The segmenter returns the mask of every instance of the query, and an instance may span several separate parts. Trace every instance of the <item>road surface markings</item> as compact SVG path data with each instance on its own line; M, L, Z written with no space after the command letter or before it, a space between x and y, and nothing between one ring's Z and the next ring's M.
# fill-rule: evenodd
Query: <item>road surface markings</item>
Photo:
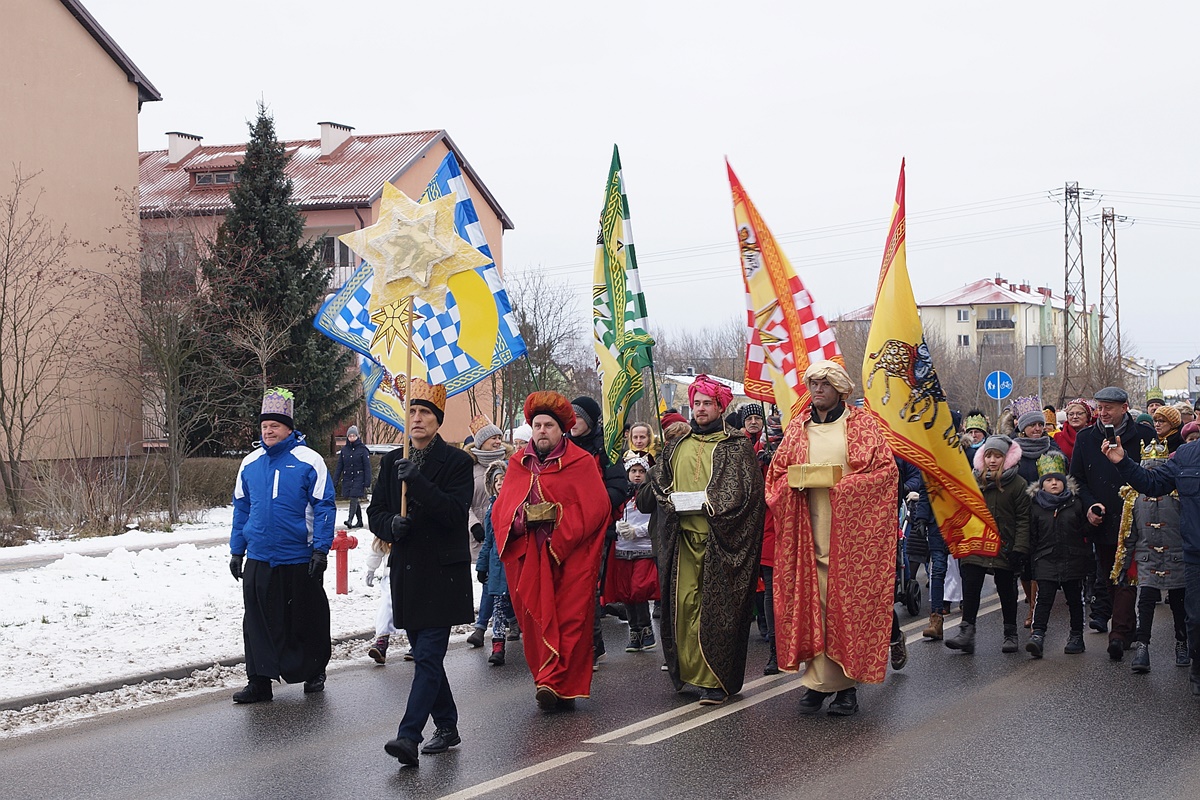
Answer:
M440 800L467 800L510 785L526 779L596 754L588 751L578 751L569 753L467 788L451 794L443 796Z
M664 729L658 732L632 741L631 744L641 746L654 744L730 715L777 696L794 690L803 686L799 679L795 677L782 685L756 694L751 698L736 701L719 710L711 711L699 717Z

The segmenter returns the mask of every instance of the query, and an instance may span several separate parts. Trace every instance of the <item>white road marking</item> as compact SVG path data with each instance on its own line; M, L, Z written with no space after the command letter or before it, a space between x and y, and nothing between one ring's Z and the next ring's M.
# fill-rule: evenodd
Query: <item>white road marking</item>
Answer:
M526 779L593 755L594 752L578 751L569 753L467 788L451 794L443 796L440 800L468 800L510 785Z
M641 746L654 744L740 711L784 693L792 691L803 686L798 677L778 687L756 694L750 699L730 702L728 706L707 713L700 717L670 727L658 732L632 741L631 744Z

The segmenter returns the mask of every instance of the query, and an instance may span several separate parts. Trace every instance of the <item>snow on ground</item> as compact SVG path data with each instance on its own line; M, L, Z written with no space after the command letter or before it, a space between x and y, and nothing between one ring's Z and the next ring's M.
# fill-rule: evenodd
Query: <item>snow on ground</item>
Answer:
M0 563L19 563L25 556L60 557L46 566L0 572L0 653L0 702L38 694L87 687L119 679L195 664L211 664L243 655L241 585L229 575L227 542L231 508L213 509L202 523L180 526L172 533L133 532L110 538L37 543L0 550ZM0 737L59 716L74 718L110 709L244 682L244 670L240 667L207 670L182 681L165 681L49 704L52 708L0 713ZM336 638L372 632L380 598L380 583L369 589L364 581L371 536L366 529L351 531L360 542L349 554L349 593L335 594L335 563L332 554L325 581L331 608L331 634ZM363 658L361 641L336 648L345 658Z

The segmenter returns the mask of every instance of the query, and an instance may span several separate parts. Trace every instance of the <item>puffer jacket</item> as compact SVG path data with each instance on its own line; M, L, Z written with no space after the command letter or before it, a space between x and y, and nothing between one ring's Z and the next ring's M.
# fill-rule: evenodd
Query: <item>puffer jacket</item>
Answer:
M303 443L303 434L293 431L288 437L268 448L261 445L243 459L235 483L233 498L234 512L230 548L232 554L245 554L248 558L266 562L272 566L308 563L314 550L328 552L333 539L336 509L333 483L321 456Z
M1118 466L1120 477L1140 492L1157 498L1177 490L1180 502L1180 529L1185 563L1200 565L1200 442L1183 444L1165 463L1152 470L1146 470L1130 457L1130 450L1126 448L1126 457Z
M1007 555L1013 553L1028 554L1030 546L1030 498L1026 491L1028 484L1017 472L1022 450L1014 441L1005 457L1001 479L999 485L993 480L983 481L983 452L982 447L975 455L975 472L984 500L998 527L1001 539L1000 553L993 557L974 555L962 559L963 564L980 566L990 570L1013 570Z
M1031 499L1030 542L1033 573L1033 579L1061 582L1082 579L1095 572L1095 559L1091 545L1086 538L1091 529L1086 517L1086 510L1074 479L1067 478L1067 487L1074 495L1070 502L1056 508L1046 509L1036 502L1038 484L1030 484L1027 491Z
M340 482L343 496L351 498L361 498L366 496L367 489L371 484L370 452L360 439L345 445L339 453L333 479L335 486Z

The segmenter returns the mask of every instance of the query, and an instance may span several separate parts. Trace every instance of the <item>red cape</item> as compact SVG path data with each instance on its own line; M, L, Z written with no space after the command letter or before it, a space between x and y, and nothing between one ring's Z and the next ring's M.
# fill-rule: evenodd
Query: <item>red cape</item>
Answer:
M898 522L898 468L878 422L868 411L850 408L846 424L849 470L831 491L832 521L826 621L822 624L817 571L807 493L787 486L787 466L806 462L808 443L804 425L809 418L809 410L792 420L768 470L766 493L776 528L774 560L775 635L779 669L791 672L823 651L842 666L846 675L857 682L882 683L886 672L893 609Z
M592 674L592 638L600 555L612 509L595 459L579 447L565 440L560 453L539 464L531 444L511 458L503 485L491 511L497 549L504 564L513 606L520 625L525 656L537 687L547 686L561 698L589 697ZM558 517L547 542L534 525L526 532L523 517L525 505L535 496L558 507Z

